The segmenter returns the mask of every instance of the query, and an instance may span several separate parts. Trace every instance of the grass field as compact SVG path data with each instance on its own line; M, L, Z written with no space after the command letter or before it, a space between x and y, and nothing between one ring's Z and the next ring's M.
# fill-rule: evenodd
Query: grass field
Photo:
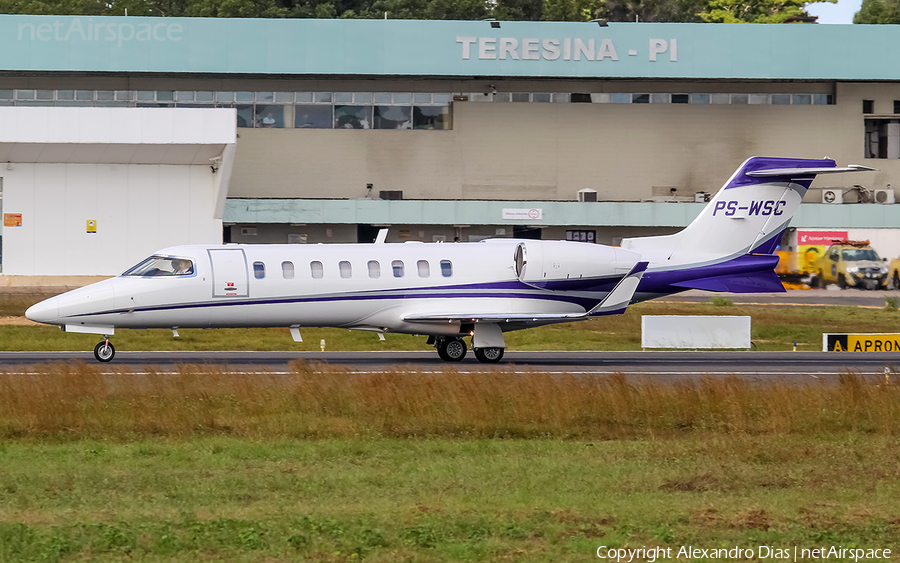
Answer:
M458 561L568 562L595 560L597 547L679 547L752 549L760 561L759 546L782 549L832 547L900 550L900 387L846 373L836 385L749 383L728 377L660 385L617 377L585 378L494 371L488 374L418 373L399 368L385 374L351 375L339 368L297 362L288 376L236 376L208 367L182 366L176 374L101 374L94 364L37 365L29 376L0 372L0 561L292 562L297 561L453 562ZM763 350L820 349L822 331L896 332L897 311L835 307L786 308L647 303L634 306L623 316L507 334L510 349L639 350L641 314L751 314L755 347ZM119 350L317 349L323 337L329 349L425 349L424 338L390 335L380 343L372 333L305 329L303 344L293 344L286 329L187 331L174 340L169 331L122 331L114 337ZM47 327L0 326L0 348L8 350L91 349L98 337L63 333Z
M833 546L900 549L900 463L895 440L882 436L852 434L826 437L699 435L677 440L624 441L381 439L251 441L225 437L203 438L188 442L148 438L124 444L81 440L62 444L9 443L0 448L0 561L423 561L590 561L599 546L668 546L778 548Z
M254 377L227 375L215 369L183 366L179 374L102 375L94 365L77 364L36 367L32 375L0 374L0 561L508 561L595 561L597 547L674 547L809 548L831 546L900 550L900 415L900 388L875 384L847 372L837 384L749 384L736 379L705 379L693 384L630 383L622 377L582 378L496 372L485 375L397 371L364 377L299 361L288 376Z
M99 364L74 363L35 367L28 375L0 373L0 438L65 440L76 439L134 440L149 437L186 438L223 435L250 439L399 438L536 438L643 439L680 436L702 432L762 434L838 434L846 432L900 436L900 385L884 385L884 379L866 380L849 372L841 376L838 384L752 383L733 377L711 377L679 382L631 381L624 376L588 377L497 370L465 374L452 370L418 372L402 367L374 374L349 373L345 368L298 361L293 363L289 374L267 375L226 374L217 366L181 366L177 373L146 373L133 376L126 367L117 374L102 374Z
M824 307L774 307L648 302L630 306L624 315L506 333L505 337L509 350L640 350L641 315L748 315L752 317L752 339L755 350L791 350L795 341L799 350L821 350L822 332L897 332L900 316L897 310L832 306ZM250 329L180 330L180 338L174 339L170 330L118 330L113 340L118 350L282 350L319 351L321 339L326 341L326 350L426 350L425 337L388 334L382 343L374 333L334 329L308 328L302 331L304 342L294 344L287 329ZM0 326L0 351L24 350L35 351L91 350L100 338L94 335L63 333L56 327L28 326Z

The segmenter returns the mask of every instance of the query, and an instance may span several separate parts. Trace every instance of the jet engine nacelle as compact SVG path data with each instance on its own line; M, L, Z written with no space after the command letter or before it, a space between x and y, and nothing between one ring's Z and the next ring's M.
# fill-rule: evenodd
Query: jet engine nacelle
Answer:
M561 282L577 280L597 280L605 278L616 280L630 271L640 261L640 254L619 248L602 245L577 242L559 241L523 241L517 245L513 258L516 274L520 281L538 287L548 287L549 282Z

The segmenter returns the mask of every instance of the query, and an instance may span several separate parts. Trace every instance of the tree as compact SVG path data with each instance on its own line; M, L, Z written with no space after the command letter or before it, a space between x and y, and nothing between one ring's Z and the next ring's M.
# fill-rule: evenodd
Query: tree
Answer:
M860 11L854 15L853 24L896 24L900 23L900 1L896 0L863 0Z
M182 17L303 18L382 18L386 14L393 19L478 20L493 17L500 20L539 21L587 21L594 18L603 18L612 21L683 22L726 22L775 23L810 20L804 9L810 2L803 0L0 0L0 13L74 15L124 15ZM863 7L854 21L858 23L900 23L900 0L864 0ZM834 2L838 0L813 0Z
M430 0L425 11L425 19L452 20L480 20L489 17L489 10L484 0Z
M594 18L599 4L596 0L544 0L541 19L545 21L588 21Z
M810 2L802 0L710 0L707 9L701 12L700 16L704 21L712 23L779 23L813 21L805 9L808 4L826 1L836 4L837 0L814 0Z
M601 5L596 17L602 17L610 21L627 22L639 21L650 22L703 22L699 14L708 7L708 0L605 0Z

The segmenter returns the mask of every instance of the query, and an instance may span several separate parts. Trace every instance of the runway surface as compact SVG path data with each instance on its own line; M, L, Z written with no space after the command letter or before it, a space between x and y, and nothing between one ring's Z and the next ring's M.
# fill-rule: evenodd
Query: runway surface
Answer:
M440 360L434 352L138 352L120 351L110 364L98 364L90 352L0 352L0 370L14 371L31 364L80 360L112 372L126 366L133 371L142 371L148 365L168 371L176 370L179 364L207 364L220 366L228 371L247 373L289 371L291 361L302 360L344 367L355 373L381 372L399 366L408 366L418 371L427 372L450 368L466 372L474 372L495 369L518 371L536 371L582 375L619 373L676 379L706 375L717 376L735 375L753 379L834 380L848 368L864 375L884 378L886 370L896 382L900 384L900 353L752 352L684 352L658 351L636 352L508 352L500 364L481 364L470 354L460 363L447 363Z
M126 367L135 372L142 371L146 365L169 371L176 370L179 364L214 364L230 371L246 373L287 371L291 361L303 360L343 367L353 372L361 373L385 371L399 365L426 372L450 368L467 372L495 369L580 374L606 374L621 373L658 379L681 379L706 375L716 376L737 375L748 379L833 380L848 369L883 380L886 368L893 382L900 383L900 353L878 353L665 351L606 352L507 352L500 364L480 364L471 352L461 363L444 363L434 351L386 352L145 352L120 350L111 364L97 364L91 352L0 352L0 370L16 370L31 364L80 360L110 372ZM783 293L759 294L721 294L738 305L783 306L820 306L839 305L880 308L885 306L885 296L900 296L898 291L839 290L835 287L824 290L796 290ZM659 300L667 302L710 302L712 293L692 290Z

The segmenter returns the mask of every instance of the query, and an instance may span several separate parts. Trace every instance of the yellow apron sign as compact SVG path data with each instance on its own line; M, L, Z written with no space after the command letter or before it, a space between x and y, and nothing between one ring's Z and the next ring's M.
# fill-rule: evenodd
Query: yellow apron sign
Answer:
M851 352L900 352L900 334L829 334L825 333L823 336L823 345L824 351Z

